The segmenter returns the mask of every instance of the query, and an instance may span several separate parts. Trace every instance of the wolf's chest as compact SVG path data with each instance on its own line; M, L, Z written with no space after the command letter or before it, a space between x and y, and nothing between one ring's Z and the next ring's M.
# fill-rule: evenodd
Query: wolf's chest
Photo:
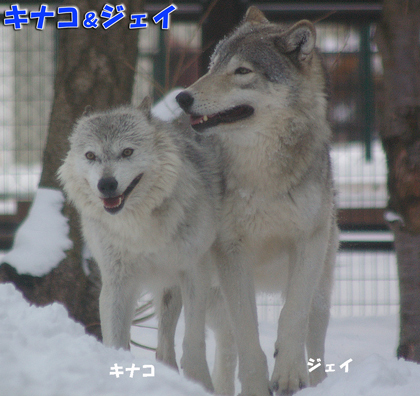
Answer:
M227 197L224 204L223 228L228 228L240 239L244 238L256 242L259 246L264 240L281 239L286 238L295 233L297 224L300 222L298 209L291 198L287 194L283 196L278 196L266 194L262 191L254 191L242 189L238 189Z

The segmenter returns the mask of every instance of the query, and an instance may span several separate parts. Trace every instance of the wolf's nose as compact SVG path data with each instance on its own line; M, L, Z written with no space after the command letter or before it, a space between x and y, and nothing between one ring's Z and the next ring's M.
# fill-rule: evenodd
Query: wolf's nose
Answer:
M108 177L104 178L101 178L98 183L97 187L100 192L106 196L112 196L115 192L118 186L118 184L117 180L113 177Z
M185 111L187 111L189 107L193 104L194 100L194 98L190 93L186 91L181 91L176 97L176 99L181 108Z

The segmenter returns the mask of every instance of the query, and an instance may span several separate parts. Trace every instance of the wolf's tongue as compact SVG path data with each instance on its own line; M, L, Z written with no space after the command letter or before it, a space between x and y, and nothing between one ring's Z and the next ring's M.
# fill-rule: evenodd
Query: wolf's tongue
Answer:
M254 113L254 108L249 105L240 105L221 112L209 115L200 115L198 116L194 115L190 115L190 123L193 128L197 131L203 131L204 129L216 126L221 123L232 123L241 120L250 116Z
M191 125L195 125L199 123L200 123L200 122L203 117L201 116L190 116L190 123Z
M113 198L104 198L103 201L105 208L111 209L120 206L123 200L123 195Z

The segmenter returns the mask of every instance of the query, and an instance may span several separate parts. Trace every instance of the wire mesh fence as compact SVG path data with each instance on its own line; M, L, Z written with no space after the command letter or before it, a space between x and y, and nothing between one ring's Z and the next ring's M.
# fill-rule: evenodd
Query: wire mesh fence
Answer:
M56 29L48 26L42 31L37 31L30 25L19 31L0 25L0 227L1 216L16 213L18 201L31 200L36 190L41 170L41 163L53 93ZM330 117L334 135L332 157L335 180L338 193L337 198L339 208L385 208L387 199L386 184L386 161L381 145L377 138L376 120L369 135L370 156L365 155L367 150L362 107L363 80L361 76L360 53L361 32L358 27L346 24L318 23L318 46L326 56L326 63L331 75L331 100ZM197 23L172 23L171 29L163 34L160 29L153 27L141 31L139 43L140 51L133 97L133 103L137 105L146 94L157 98L173 86L187 86L199 77L199 55L201 51L201 35ZM395 313L398 308L398 292L395 254L391 251L346 250L339 253L337 261L336 278L333 300L333 315L379 315ZM277 320L281 305L280 295L261 295L258 299L260 315ZM381 88L381 61L373 44L370 49L374 90L379 98ZM374 105L376 113L381 110L377 99ZM372 232L368 238L384 237Z
M399 301L398 282L395 253L382 251L352 251L350 252L340 252L337 257L331 314L336 317L355 316L378 316L396 314L399 309ZM283 302L280 294L272 294L260 293L257 298L258 315L260 320L277 323Z
M0 122L0 214L14 213L17 209L17 202L32 199L37 186L41 170L42 153L45 143L49 116L53 95L53 85L55 62L55 30L49 25L42 31L30 28L17 31L4 26L0 26L0 110L1 117Z

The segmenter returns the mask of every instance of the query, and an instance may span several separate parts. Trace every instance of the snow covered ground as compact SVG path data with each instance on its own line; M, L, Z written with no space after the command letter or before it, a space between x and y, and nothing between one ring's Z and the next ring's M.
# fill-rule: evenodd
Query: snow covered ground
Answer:
M137 395L158 396L199 396L207 394L201 387L154 360L154 353L143 349L135 348L130 352L106 348L92 337L85 334L82 327L68 318L66 310L58 304L40 308L28 305L13 285L0 285L0 396L123 396ZM302 390L298 396L417 396L420 388L420 365L399 360L394 357L397 344L398 325L396 316L332 318L327 337L325 362L329 369L328 378L317 387ZM275 320L260 321L260 336L262 345L267 355L271 370L273 366L273 345L277 328ZM148 328L133 328L133 338L151 346L156 345L156 330ZM211 366L214 358L214 341L212 333L207 332L208 359ZM181 354L183 324L181 319L176 336L176 344L178 359ZM122 374L116 378L115 363ZM343 365L350 360L347 370ZM154 325L154 319L147 325Z
M0 285L0 396L101 396L160 395L165 396L206 395L200 386L186 381L173 371L156 363L151 357L134 357L131 353L106 348L92 337L85 335L83 328L68 318L66 310L57 303L43 308L30 307L12 285ZM118 378L109 374L115 363L124 369L124 374ZM133 371L132 379L125 368L131 368L134 363L138 371Z

